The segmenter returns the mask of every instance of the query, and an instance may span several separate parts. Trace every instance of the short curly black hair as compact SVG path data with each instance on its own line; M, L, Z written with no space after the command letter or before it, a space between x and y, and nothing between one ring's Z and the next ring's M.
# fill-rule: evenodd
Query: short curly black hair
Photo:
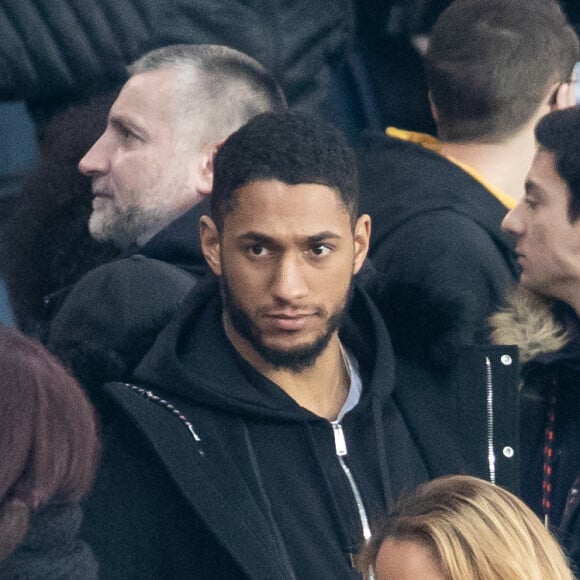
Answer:
M568 185L570 196L568 204L568 216L571 223L575 222L580 216L580 107L572 107L552 112L541 119L535 129L536 140L541 148L554 154L557 172Z
M228 138L220 148L215 158L213 191L211 197L211 215L219 230L221 230L225 216L235 208L236 192L245 185L257 180L277 180L290 185L309 183L322 185L332 188L337 194L351 218L351 224L355 224L358 208L358 178L354 153L339 130L319 119L295 112L285 111L258 115Z

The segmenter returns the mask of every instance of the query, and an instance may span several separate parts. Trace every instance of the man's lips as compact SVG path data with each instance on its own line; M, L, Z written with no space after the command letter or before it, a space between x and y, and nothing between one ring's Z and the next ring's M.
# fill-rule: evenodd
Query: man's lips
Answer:
M113 197L113 195L107 192L103 191L93 191L93 197L96 198L103 198L112 199Z
M315 312L270 312L263 315L267 320L277 328L281 330L294 331L302 330L306 326L307 322L311 317L315 316Z

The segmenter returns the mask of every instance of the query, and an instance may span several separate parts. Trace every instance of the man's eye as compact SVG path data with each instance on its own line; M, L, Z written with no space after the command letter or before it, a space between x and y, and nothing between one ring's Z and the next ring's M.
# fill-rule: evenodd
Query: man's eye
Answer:
M331 251L329 247L325 245L321 244L321 245L314 246L311 250L312 254L313 254L317 257L323 257L327 256L330 252Z
M118 127L118 132L121 137L125 140L129 139L135 136L135 135L130 129L122 125Z
M527 197L525 197L524 200L525 204L531 209L533 210L534 209L539 205L537 201L534 199Z
M267 249L263 246L259 245L254 245L249 248L250 252L253 256L266 256L268 253Z

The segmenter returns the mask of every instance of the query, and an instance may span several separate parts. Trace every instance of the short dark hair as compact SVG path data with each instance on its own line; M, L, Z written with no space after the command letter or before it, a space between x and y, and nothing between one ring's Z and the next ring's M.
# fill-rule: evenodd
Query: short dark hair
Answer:
M324 185L333 189L350 215L352 224L356 221L358 206L358 181L354 153L339 130L321 120L298 113L289 111L277 113L265 113L257 116L227 139L217 152L214 165L214 183L211 198L211 208L212 216L218 228L222 229L224 217L234 208L236 192L242 187L254 181L263 180L277 180L290 185L309 183Z
M438 128L440 137L446 141L501 140L520 128L533 117L552 84L569 80L579 52L578 38L556 0L455 0L441 15L433 27L426 59L426 73L432 100L438 111Z
M571 223L575 222L580 216L580 107L571 107L566 109L555 111L543 117L537 125L535 131L536 139L540 147L554 154L557 172L568 185L570 196L568 203L568 216Z
M0 404L0 455L2 462L0 469L0 561L14 550L26 533L31 513L42 506L52 503L78 502L89 490L95 474L98 454L97 428L93 408L77 383L48 351L38 343L16 331L10 331L0 325L0 374L2 378Z

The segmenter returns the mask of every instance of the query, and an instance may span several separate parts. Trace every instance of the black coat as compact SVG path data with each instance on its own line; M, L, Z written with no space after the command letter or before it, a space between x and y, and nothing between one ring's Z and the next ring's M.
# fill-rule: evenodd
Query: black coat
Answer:
M241 359L227 339L221 325L221 305L215 282L197 286L136 371L132 384L116 383L104 386L111 399L107 416L104 459L95 489L86 505L84 535L101 562L101 578L208 578L256 579L357 578L350 565L349 555L357 552L362 542L362 529L354 496L337 457L337 436L331 424L301 407ZM387 333L380 316L365 294L357 290L340 338L357 360L364 383L361 401L341 422L349 453L344 458L358 486L371 525L396 497L428 478L447 473L467 472L488 476L486 394L483 352L473 352L458 376L441 383L411 368L396 368ZM497 482L511 484L517 466L515 365L500 364L500 349L488 353L498 386L493 414L496 419ZM510 445L516 458L500 453ZM470 366L468 379L462 372ZM509 422L500 419L510 413Z
M208 270L201 252L199 236L199 217L208 211L208 202L196 206L169 224L141 248L135 247L127 251L118 259L98 267L84 276L71 288L67 288L51 298L55 310L49 328L47 347L68 366L79 380L95 394L96 388L105 382L126 379L153 343L157 335L169 320L185 296Z
M387 322L397 354L423 362L426 357L437 366L446 365L447 346L457 344L475 344L488 342L487 318L503 303L506 290L512 286L519 273L511 239L500 230L500 223L508 210L484 186L446 158L417 144L381 134L363 135L358 152L361 189L360 209L373 217L370 256L380 276L378 282L371 292Z

